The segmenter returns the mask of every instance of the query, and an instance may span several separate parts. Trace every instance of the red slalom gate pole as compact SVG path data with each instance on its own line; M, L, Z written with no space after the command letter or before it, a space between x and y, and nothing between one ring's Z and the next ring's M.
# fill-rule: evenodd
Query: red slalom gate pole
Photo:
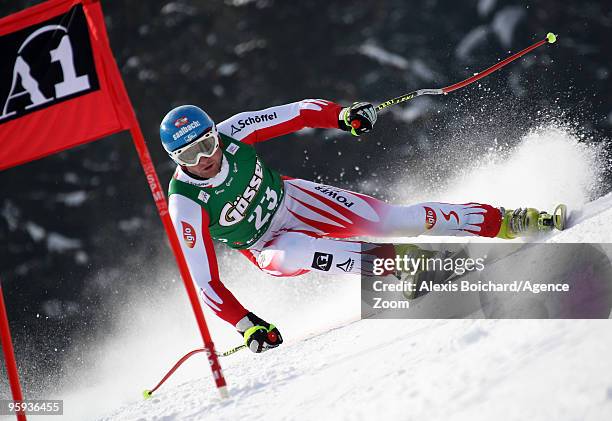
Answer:
M213 377L220 394L224 398L228 396L227 387L211 336L206 323L198 295L168 211L168 204L153 163L129 96L111 50L105 28L102 26L97 28L95 35L103 48L110 53L102 58L102 64L109 79L113 81L109 86L112 90L118 114L122 121L124 128L129 130L143 169L172 250L178 265L181 276L189 298L196 321L204 343ZM99 0L88 0L89 5L88 14L100 21L104 20Z
M207 326L197 292L178 239L168 212L168 207L165 195L162 189L142 133L135 116L132 111L132 127L130 131L142 165L148 183L157 207L159 215L162 221L172 249L178 264L180 273L192 306L193 311L206 348L208 358L215 382L220 394L224 398L228 397L227 386L211 336Z
M0 283L0 335L5 362L8 377L12 395L14 401L22 401L23 399L16 362L8 320L2 288ZM16 414L18 421L26 421L26 417L24 412L20 411Z

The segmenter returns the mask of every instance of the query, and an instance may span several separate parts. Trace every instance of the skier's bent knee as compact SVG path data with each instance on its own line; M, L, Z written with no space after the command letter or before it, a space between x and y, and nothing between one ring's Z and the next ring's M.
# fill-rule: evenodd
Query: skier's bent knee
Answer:
M285 276L296 276L308 272L308 270L303 269L303 265L296 264L294 255L297 252L293 251L274 249L272 250L265 250L261 252L257 259L257 266L263 271L274 276L284 277Z

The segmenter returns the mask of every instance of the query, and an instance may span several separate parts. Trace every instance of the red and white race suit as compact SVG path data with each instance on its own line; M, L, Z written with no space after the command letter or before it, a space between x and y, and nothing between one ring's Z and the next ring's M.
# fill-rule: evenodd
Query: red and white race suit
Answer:
M476 235L495 238L500 229L501 213L498 208L478 203L454 204L431 202L406 206L389 204L369 196L334 187L300 179L285 177L283 181L285 192L284 198L267 231L254 245L242 252L263 271L276 276L295 276L311 271L333 274L361 273L361 254L365 251L372 256L391 257L394 251L391 245L358 242L339 239L360 236L375 236L379 237L431 235ZM185 224L196 233L189 241L180 241L190 272L202 293L202 298L221 318L234 325L247 314L246 310L220 280L213 243L208 230L209 218L203 208L189 198L174 194L169 199L170 214L179 238L184 238ZM305 128L338 128L338 117L341 107L333 102L317 99L309 99L298 102L274 107L259 111L239 113L217 125L219 132L248 144L260 142ZM205 181L207 186L217 186L224 182L229 170L222 163L221 171L216 177ZM193 179L178 166L174 176L180 180L198 185L203 181Z

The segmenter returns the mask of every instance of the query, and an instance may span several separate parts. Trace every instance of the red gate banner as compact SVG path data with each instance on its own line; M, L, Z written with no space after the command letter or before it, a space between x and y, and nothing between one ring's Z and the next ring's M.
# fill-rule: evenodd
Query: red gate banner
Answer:
M92 8L94 1L60 0L44 3L0 20L0 55L2 59L0 72L0 170L23 163L124 130L129 129L129 101L123 93L119 72L107 71L114 60L104 32L95 29L104 27L104 20L98 4Z

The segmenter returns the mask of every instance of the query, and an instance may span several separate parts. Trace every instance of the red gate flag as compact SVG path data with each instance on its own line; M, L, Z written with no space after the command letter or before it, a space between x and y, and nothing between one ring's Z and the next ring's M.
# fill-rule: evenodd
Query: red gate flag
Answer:
M166 200L142 133L109 45L99 0L51 0L0 20L0 56L2 60L0 67L0 170L14 166L125 130L129 130L176 260L206 349L213 378L221 396L227 396L226 382L203 314L198 295L170 217ZM11 364L9 374L14 400L21 399L16 364ZM0 336L4 345L10 342L6 312L0 305L0 320L6 328L0 329ZM3 346L7 361L15 362L11 347Z
M130 105L118 72L113 71L114 59L104 31L96 30L104 27L104 20L98 4L92 8L92 1L66 0L47 2L7 17L0 20L0 55L2 62L0 71L0 170L26 162L124 130L129 128Z

